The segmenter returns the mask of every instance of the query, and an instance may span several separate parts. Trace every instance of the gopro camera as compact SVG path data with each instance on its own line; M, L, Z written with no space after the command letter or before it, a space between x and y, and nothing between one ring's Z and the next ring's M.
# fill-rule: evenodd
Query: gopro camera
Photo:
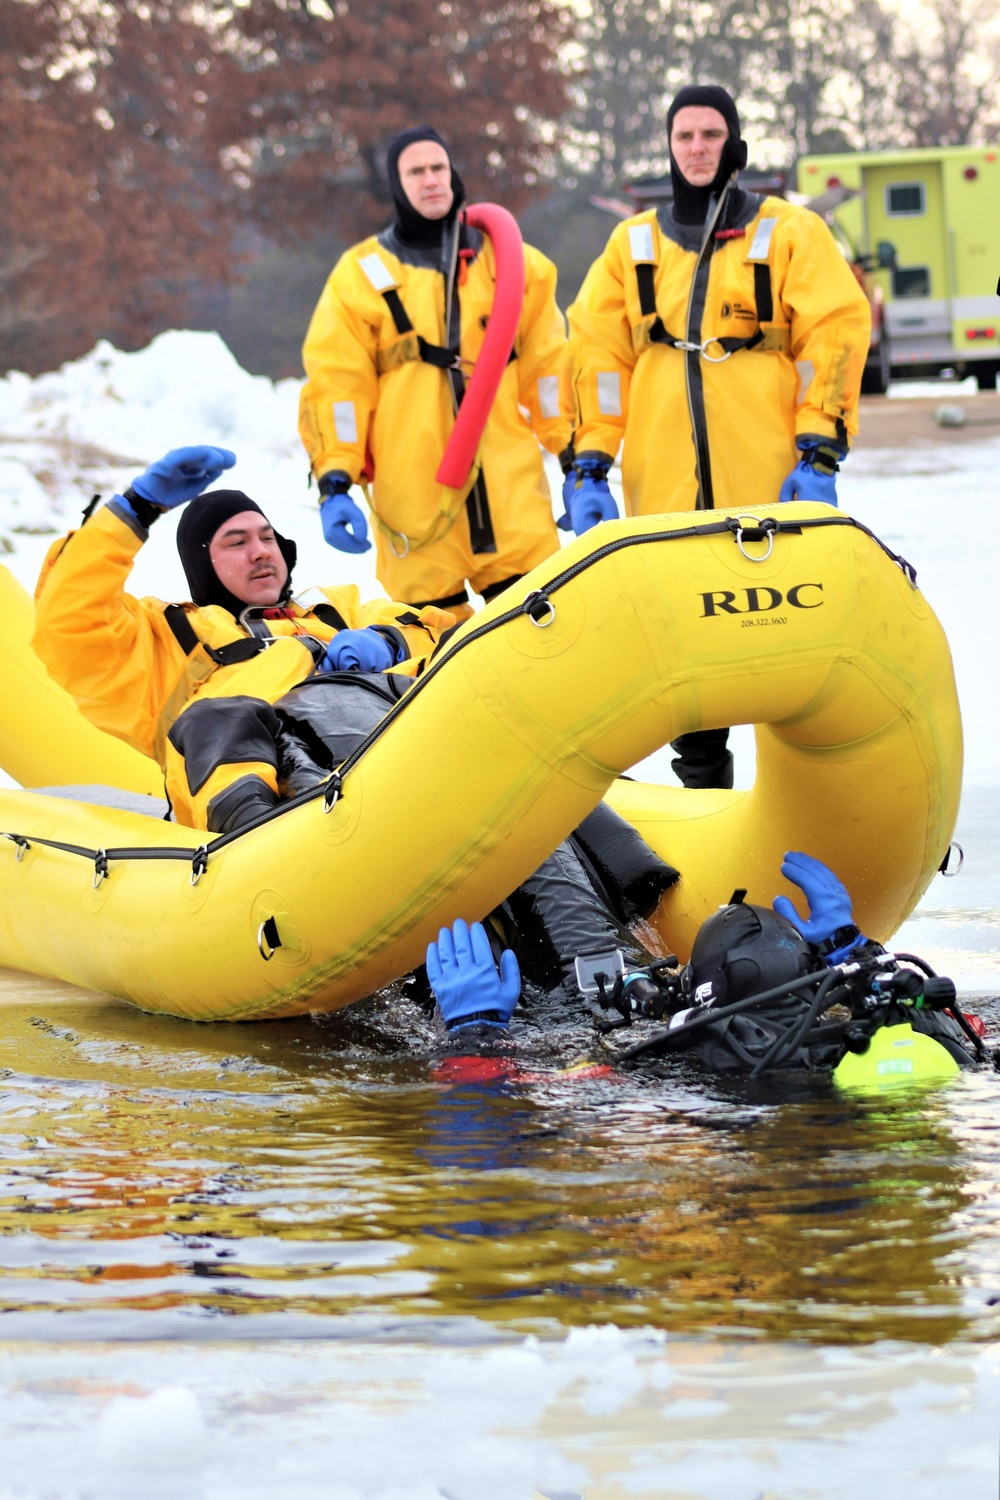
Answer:
M625 974L626 967L624 953L619 949L597 953L578 955L575 960L576 977L579 990L585 996L596 996L600 994L601 986L598 981L599 976L603 979L604 991L610 991L616 979Z

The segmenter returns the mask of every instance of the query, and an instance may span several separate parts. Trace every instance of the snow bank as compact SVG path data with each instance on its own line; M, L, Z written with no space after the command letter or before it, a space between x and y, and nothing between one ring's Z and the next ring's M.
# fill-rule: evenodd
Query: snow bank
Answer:
M84 489L130 476L166 450L185 443L212 442L236 449L252 466L270 469L300 457L296 426L298 386L296 381L273 382L244 372L221 339L212 333L166 332L137 354L123 354L104 340L87 356L34 380L17 372L0 381L0 436L4 445L4 471L0 479L0 523L18 530L18 509L41 488L46 496L51 522L59 528L64 517L73 513ZM306 462L297 465L300 485Z
M17 372L0 381L0 554L26 587L31 587L50 538L74 524L91 496L123 490L142 468L171 448L194 443L215 443L237 452L237 467L226 475L226 484L243 489L266 508L280 529L296 538L300 548L299 584L337 579L358 584L366 595L378 594L372 552L358 558L333 555L323 542L316 515L317 492L307 484L308 464L297 433L298 380L273 381L244 372L222 340L212 332L174 331L163 333L141 352L123 353L103 340L87 356L33 380ZM141 554L132 582L136 592L183 598L187 590L171 541L177 518L168 516L157 524L155 544Z

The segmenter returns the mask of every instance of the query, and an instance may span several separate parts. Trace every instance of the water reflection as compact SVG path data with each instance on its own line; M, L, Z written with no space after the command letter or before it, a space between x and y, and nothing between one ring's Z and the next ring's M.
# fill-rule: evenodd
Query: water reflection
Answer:
M8 1313L85 1310L98 1337L106 1314L171 1309L207 1314L367 1312L387 1324L398 1317L478 1317L526 1329L609 1322L841 1342L890 1337L934 1342L999 1335L1000 1154L992 1123L996 1077L977 1074L935 1095L847 1103L821 1083L781 1096L707 1082L682 1073L664 1080L557 1073L540 1068L464 1078L402 1051L402 1038L428 1041L427 1023L403 1004L320 1026L302 1022L212 1028L144 1016L101 1002L72 1001L21 977L3 996L0 1098L0 1307Z

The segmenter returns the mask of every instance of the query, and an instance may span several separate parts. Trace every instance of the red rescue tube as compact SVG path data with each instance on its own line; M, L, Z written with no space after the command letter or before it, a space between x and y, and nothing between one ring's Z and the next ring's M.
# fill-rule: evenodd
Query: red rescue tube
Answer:
M496 204L485 203L468 206L463 215L466 224L488 235L493 244L496 263L496 290L484 342L466 391L437 474L438 482L450 488L462 489L468 480L485 426L514 345L524 299L524 257L522 237L516 221L508 211Z

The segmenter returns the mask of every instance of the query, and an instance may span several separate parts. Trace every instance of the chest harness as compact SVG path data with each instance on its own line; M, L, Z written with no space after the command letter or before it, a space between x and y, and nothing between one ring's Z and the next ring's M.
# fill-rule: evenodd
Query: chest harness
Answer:
M461 332L461 310L459 294L459 224L457 216L452 240L449 269L446 275L446 344L435 345L416 332L399 295L392 272L377 252L363 257L358 263L373 287L382 296L400 338L410 340L417 352L409 357L446 372L451 390L453 409L456 416L464 398L466 382L460 350ZM477 554L496 553L497 549L485 479L480 467L465 500L472 553ZM372 512L388 535L394 552L402 557L444 534L435 528L423 539L415 540L385 525L372 506ZM444 607L466 601L464 592L449 599L435 601ZM455 515L448 512L448 527L455 521ZM397 540L402 542L402 552L396 547ZM516 357L512 348L510 361Z
M307 635L297 636L273 635L267 625L267 616L274 617L284 611L244 611L240 618L250 634L217 648L210 646L197 635L183 606L171 603L164 610L164 617L184 655L189 658L199 647L216 667L229 667L250 661L280 640L297 639L308 645L315 639ZM310 612L324 624L339 632L350 627L334 606L327 602L310 606Z
M714 494L701 362L722 363L738 351L764 346L767 335L762 325L773 321L773 298L769 258L776 217L759 218L746 259L753 264L757 326L749 337L719 337L701 338L711 262L717 243L717 228L736 178L735 172L723 190L708 222L694 268L688 299L685 337L668 332L657 310L654 285L657 259L652 222L630 225L629 242L636 275L642 317L653 319L646 332L650 344L663 344L681 351L685 360L685 378L690 420L695 451L698 488L695 509L714 509ZM718 233L724 240L732 237L724 229ZM713 346L722 351L716 355L708 352Z
M763 218L759 222L746 258L753 266L757 327L749 337L715 336L699 341L700 325L694 329L690 306L686 337L678 337L667 330L657 310L655 291L656 261L652 225L648 223L630 226L629 236L642 318L653 318L647 334L650 343L660 343L704 358L710 363L722 363L740 350L757 348L766 338L762 325L772 323L774 314L771 274L768 258L776 218ZM699 255L694 280L698 279L703 263L706 271L717 243L733 237L728 231L715 232L716 214ZM722 351L717 354L708 353L712 346Z

